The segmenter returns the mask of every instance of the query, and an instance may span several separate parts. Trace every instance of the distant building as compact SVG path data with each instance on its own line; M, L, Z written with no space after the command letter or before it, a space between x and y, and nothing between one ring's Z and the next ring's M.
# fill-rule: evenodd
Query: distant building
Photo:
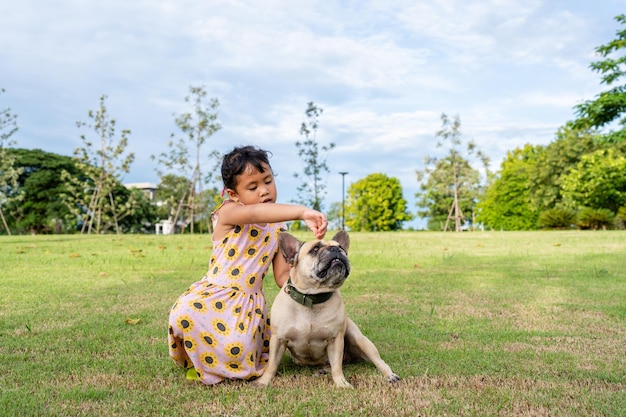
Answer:
M142 182L140 183L127 183L123 185L128 189L138 189L142 191L145 196L157 206L159 206L163 203L160 201L155 201L155 192L158 186L154 183ZM175 233L177 228L175 224L170 220L161 220L154 225L156 234L162 234L166 235Z
M160 234L166 235L175 233L175 227L172 221L168 220L161 220L159 223L155 224L155 232L157 235Z
M157 185L153 183L143 182L141 183L128 183L123 185L128 189L138 189L142 191L151 201L154 200L155 194L156 188L157 190Z

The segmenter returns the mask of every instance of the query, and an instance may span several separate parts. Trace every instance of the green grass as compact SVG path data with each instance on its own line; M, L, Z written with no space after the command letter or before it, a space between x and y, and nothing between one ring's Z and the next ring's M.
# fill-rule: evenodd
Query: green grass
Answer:
M210 252L209 236L17 236L0 238L0 414L33 416L100 415L104 416L163 415L299 416L326 415L349 416L486 415L626 416L626 232L613 232L443 233L406 232L394 233L353 233L350 254L353 270L342 290L349 314L373 341L386 361L403 379L392 387L367 362L345 366L345 373L355 390L337 390L328 376L314 377L315 369L295 367L285 356L272 387L262 390L237 381L210 387L185 380L183 372L168 357L166 338L168 309L189 284L203 276ZM265 284L269 302L277 290L270 276Z

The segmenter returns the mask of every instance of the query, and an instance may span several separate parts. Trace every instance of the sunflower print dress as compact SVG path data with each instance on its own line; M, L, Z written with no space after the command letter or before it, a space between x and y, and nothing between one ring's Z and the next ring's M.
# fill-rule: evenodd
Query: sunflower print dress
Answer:
M199 380L208 385L218 383L226 379L252 379L261 375L267 362L270 336L270 325L263 286L263 280L278 249L278 233L287 229L284 223L236 226L220 241L213 241L213 250L207 274L180 296L171 309L169 319L169 353L175 362L186 369L194 368ZM214 224L217 219L217 210L213 215Z

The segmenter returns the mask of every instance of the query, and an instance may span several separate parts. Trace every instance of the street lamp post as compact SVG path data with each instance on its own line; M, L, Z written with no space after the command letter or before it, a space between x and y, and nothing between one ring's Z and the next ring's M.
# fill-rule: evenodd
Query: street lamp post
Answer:
M342 175L342 230L345 230L345 175L349 173L347 172L339 172L340 175Z

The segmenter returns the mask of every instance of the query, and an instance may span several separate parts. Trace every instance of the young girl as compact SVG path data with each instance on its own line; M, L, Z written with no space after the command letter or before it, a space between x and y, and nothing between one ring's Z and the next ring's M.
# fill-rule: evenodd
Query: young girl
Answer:
M212 238L213 249L207 274L181 295L172 308L169 317L169 353L176 363L187 369L187 378L200 380L206 384L214 384L227 379L251 379L262 375L267 360L270 332L268 313L262 284L271 262L276 283L281 288L288 278L289 266L278 250L277 235L286 229L284 222L291 220L303 220L318 240L324 238L328 222L322 213L299 205L276 204L277 192L267 152L250 146L235 149L224 157L221 170L225 190L229 197L212 215L214 230Z

